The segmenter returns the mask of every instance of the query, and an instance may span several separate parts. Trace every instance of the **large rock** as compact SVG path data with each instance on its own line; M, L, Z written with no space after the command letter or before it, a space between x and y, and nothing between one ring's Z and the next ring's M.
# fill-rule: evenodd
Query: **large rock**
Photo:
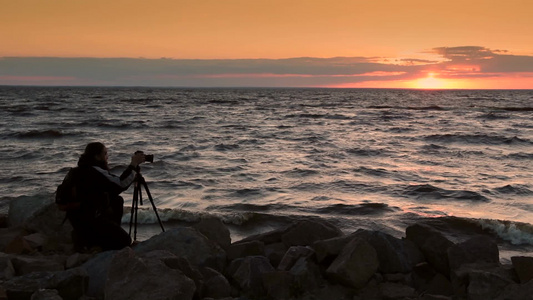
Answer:
M76 268L65 271L55 272L35 272L14 278L4 283L3 286L6 291L7 296L9 300L30 299L35 292L42 289L52 289L57 290L60 296L64 299L78 299L86 293L88 284L88 277L84 270L80 268Z
M231 296L231 286L228 280L221 274L217 271L213 269L205 267L201 269L201 274L203 275L203 279L204 283L201 294L205 298L211 298L215 299L226 298Z
M350 234L317 241L313 243L312 247L316 253L316 257L319 262L326 260L333 259L338 256L344 247L354 238L354 234Z
M342 231L338 228L331 224L324 221L316 221L306 220L297 223L286 231L281 238L284 244L289 247L292 246L311 246L315 242L321 240L337 237L343 235Z
M264 247L265 249L264 243L260 241L251 241L249 242L245 242L233 244L227 248L227 259L232 260L249 256L264 256L265 252Z
M215 242L222 248L225 250L227 250L231 243L230 231L224 223L220 219L212 217L214 218L202 218L200 222L192 226L194 228L204 235L209 239Z
M494 300L533 300L533 279L524 284L511 284L504 288L503 290Z
M414 224L406 228L406 238L414 242L422 252L428 263L429 263L439 272L447 276L450 274L449 262L447 252L448 248L455 244L449 240L441 233L435 229L429 226L421 224Z
M62 256L24 256L20 255L12 258L12 262L17 276L28 274L34 272L57 271L63 271L64 269L65 262L67 258Z
M238 268L233 274L232 276L242 290L244 290L246 294L249 294L253 296L259 296L264 295L265 291L262 279L263 274L268 273L275 271L275 270L266 257L260 256L250 256L243 259Z
M167 267L163 262L158 259L144 259L136 256L134 251L129 248L125 248L116 253L111 263L105 288L105 298L115 300L156 299L165 299L188 300L192 299L196 288L194 282L179 271Z
M297 261L301 258L305 258L309 257L314 254L314 252L311 248L302 246L293 246L289 248L289 249L285 254L277 268L278 270L287 271L291 269Z
M493 299L497 297L502 291L504 289L511 284L514 284L514 282L497 274L489 272L481 271L474 271L469 274L469 282L467 290L467 295L469 300L480 300Z
M514 256L516 257L511 257L511 260L515 270L521 283L525 283L533 280L533 257L519 256Z
M329 277L343 284L357 288L362 288L374 274L378 270L379 262L376 251L369 243L362 239L356 238L349 242L344 248L340 254L329 267L326 272Z
M401 240L390 235L379 231L374 231L360 230L355 233L355 236L363 239L370 243L376 251L379 261L379 271L383 273L407 273L411 272L414 266L418 263L422 262L421 253L412 257L410 255L414 250L408 248L410 241L408 240Z
M267 296L272 299L290 299L294 294L294 276L286 271L274 271L265 273L262 276L263 285Z
M23 225L27 220L39 211L46 207L54 204L52 197L48 198L40 196L23 196L13 199L9 202L8 221L10 227L14 227Z
M479 263L490 263L499 264L499 252L497 244L490 238L486 236L476 236L464 242L453 245L448 249L448 257L451 270L456 270L464 264Z
M146 253L155 250L166 250L179 257L185 257L192 265L203 267L211 267L217 270L223 270L226 263L226 254L224 250L214 242L208 239L202 234L195 229L186 227L179 227L159 234L137 245L134 249L138 254Z
M100 253L96 255L92 258L82 264L81 268L88 274L89 280L87 295L93 297L100 299L104 297L105 285L107 278L107 274L112 260L114 256L117 251L115 250Z
M321 274L320 267L312 260L305 257L300 257L293 265L289 272L294 276L294 281L298 290L305 291L313 291L319 288L324 285L325 281Z
M11 256L0 252L0 282L5 280L9 280L15 276L16 272L11 260L12 258Z

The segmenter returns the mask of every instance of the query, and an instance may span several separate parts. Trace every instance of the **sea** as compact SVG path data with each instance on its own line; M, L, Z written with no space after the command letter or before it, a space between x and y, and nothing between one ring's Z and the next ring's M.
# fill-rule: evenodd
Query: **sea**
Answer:
M8 213L10 203L22 198L53 201L55 190L70 168L75 166L87 143L99 140L108 147L111 171L119 175L129 163L132 154L138 150L154 155L154 162L142 164L141 171L148 188L140 188L144 199L137 211L138 239L145 239L173 227L193 224L206 217L219 218L229 227L233 241L255 234L281 228L300 220L326 220L349 234L359 229L379 230L400 238L405 236L405 228L415 223L431 224L456 243L478 234L489 235L497 241L502 261L508 261L511 256L533 254L533 90L461 90L253 88L158 88L128 87L21 87L1 86L0 91L0 213ZM125 200L124 229L130 227L133 187L122 194Z

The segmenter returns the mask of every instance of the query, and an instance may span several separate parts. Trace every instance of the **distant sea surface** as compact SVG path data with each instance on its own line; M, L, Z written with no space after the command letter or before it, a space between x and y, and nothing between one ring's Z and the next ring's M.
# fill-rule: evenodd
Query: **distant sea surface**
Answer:
M112 173L119 174L127 166L133 151L141 150L156 157L154 163L142 165L142 170L160 216L166 227L195 222L204 216L214 216L224 221L232 231L232 239L237 240L247 235L274 229L302 219L315 218L325 219L349 233L360 228L383 231L401 238L407 226L416 222L432 224L457 241L477 233L493 235L505 254L533 252L533 90L458 90L454 91L351 89L213 89L0 87L0 212L7 213L10 202L23 198L53 199L55 189L70 168L74 167L87 142L100 141L108 146ZM160 232L156 218L145 195L140 217L142 239ZM123 194L127 207L131 206L132 192L132 188ZM125 228L129 222L129 213L123 219Z

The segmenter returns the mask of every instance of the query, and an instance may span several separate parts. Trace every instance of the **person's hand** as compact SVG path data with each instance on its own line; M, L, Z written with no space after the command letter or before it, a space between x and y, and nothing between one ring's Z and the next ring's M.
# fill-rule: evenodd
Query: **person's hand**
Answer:
M137 152L132 156L130 165L134 166L132 167L136 167L140 164L144 162L145 162L145 155L141 152Z

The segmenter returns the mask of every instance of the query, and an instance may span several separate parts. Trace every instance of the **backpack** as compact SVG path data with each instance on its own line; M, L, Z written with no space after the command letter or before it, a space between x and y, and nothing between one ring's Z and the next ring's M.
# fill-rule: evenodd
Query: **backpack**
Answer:
M59 210L63 211L67 211L79 209L81 205L81 200L77 196L77 187L80 181L80 171L79 167L75 167L70 169L60 185L56 189L55 201L57 206Z

